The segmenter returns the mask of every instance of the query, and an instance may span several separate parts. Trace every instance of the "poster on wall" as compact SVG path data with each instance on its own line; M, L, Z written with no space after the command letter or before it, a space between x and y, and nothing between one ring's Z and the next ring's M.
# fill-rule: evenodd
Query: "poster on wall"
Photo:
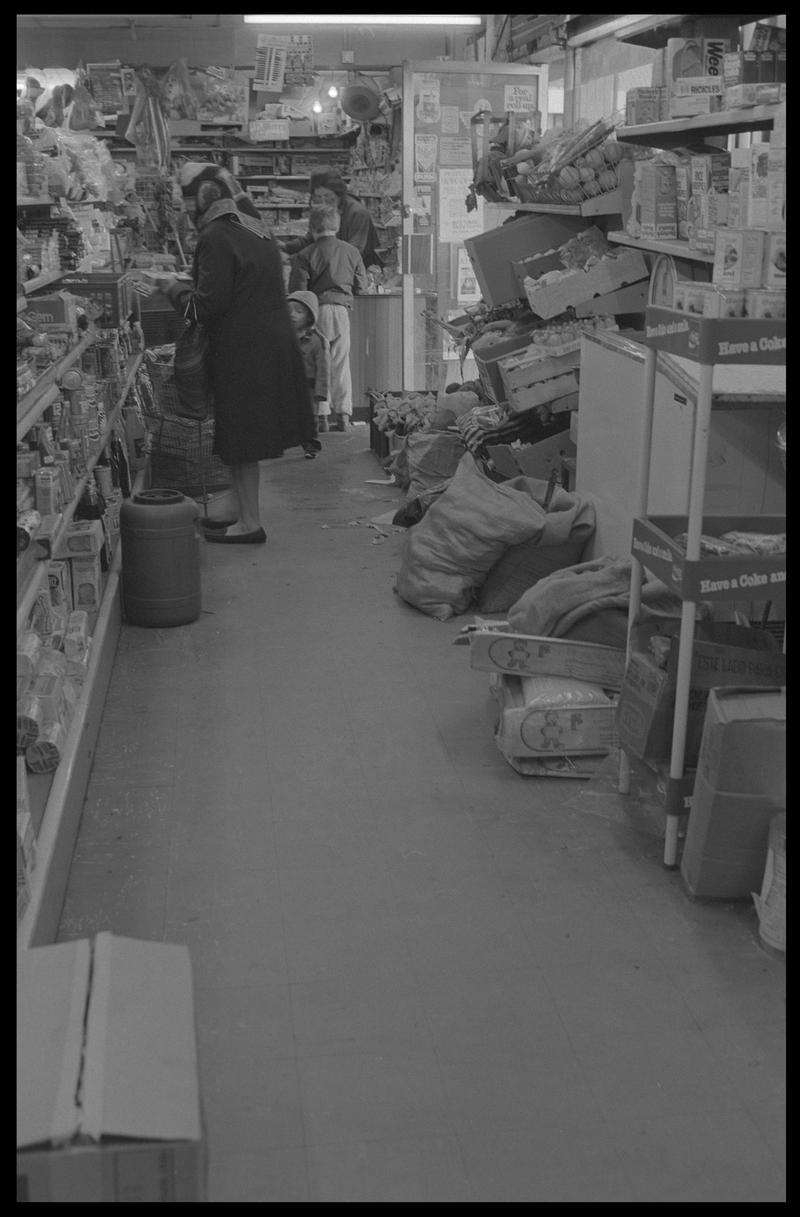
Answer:
M414 183L425 182L435 183L438 154L438 136L434 134L421 133L417 132L414 137Z
M440 141L440 163L442 167L472 166L472 160L471 139L464 137L455 137L442 135Z
M253 84L254 91L280 92L287 86L300 84L313 85L313 44L311 36L258 34Z
M472 304L480 302L482 298L480 289L476 278L474 269L465 248L458 249L456 298L459 304Z
M441 108L441 128L442 134L458 134L460 125L459 114L459 110L457 106L453 105L443 105Z
M466 197L473 180L473 169L469 168L441 168L439 175L439 241L461 243L466 238L480 235L484 230L484 200L479 197L477 209L468 213L466 209Z
M429 230L432 222L432 186L417 185L414 191L413 213L414 217L414 231Z
M504 111L509 112L534 112L537 108L537 84L515 84L504 86Z
M431 74L413 74L413 87L416 122L427 125L435 125L439 123L441 115L440 100L440 83L439 78Z

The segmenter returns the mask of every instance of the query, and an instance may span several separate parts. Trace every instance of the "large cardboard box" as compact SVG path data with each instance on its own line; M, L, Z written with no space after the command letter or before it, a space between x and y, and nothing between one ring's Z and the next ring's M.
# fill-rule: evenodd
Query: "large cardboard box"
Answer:
M575 306L628 284L650 278L647 266L641 253L637 250L628 249L614 257L605 257L588 271L580 270L568 272L558 281L543 285L539 284L538 280L526 279L526 293L531 312L544 319L549 319Z
M644 634L632 637L633 648L626 669L617 712L620 745L630 754L646 761L663 762L670 760L674 719L678 656L677 637L672 637L666 669L659 667L655 658L643 651L646 644ZM695 639L693 649L684 762L688 768L697 764L703 733L703 728L710 689L733 685L760 686L785 681L786 657L780 652L754 649Z
M501 628L506 623L498 623L492 628L477 630L469 636L471 668L477 670L514 675L547 675L568 677L598 685L605 689L620 690L625 670L625 651L604 645L556 638L524 635Z
M196 1202L206 1200L206 1155L198 1080L191 965L185 946L120 938L104 932L94 938L29 949L18 956L17 1081L17 1202Z
M552 678L494 674L493 679L495 694L502 708L495 732L500 750L509 756L530 756L539 757L595 755L605 755L617 745L613 703L598 686L582 681L569 681L572 687L569 704L563 704L563 696L557 691L552 698L553 704L548 704L548 689L550 685L563 683Z
M712 690L709 699L681 867L682 878L692 896L722 899L749 899L752 893L760 890L768 851L769 827L773 816L786 807L786 690L729 688Z
M704 723L702 743L698 763L698 771L711 787L744 795L766 795L783 807L786 801L786 689L765 689L734 686L711 689L709 696Z
M587 226L581 217L535 215L531 214L506 223L477 236L466 238L464 243L485 303L494 307L505 305L519 298L522 294L515 276L512 263L533 254L553 251L571 239Z
M487 453L500 473L509 478L521 475L541 479L546 481L554 470L561 471L563 459L575 456L576 450L569 434L570 430L566 429L537 442L516 447L503 444L486 444Z

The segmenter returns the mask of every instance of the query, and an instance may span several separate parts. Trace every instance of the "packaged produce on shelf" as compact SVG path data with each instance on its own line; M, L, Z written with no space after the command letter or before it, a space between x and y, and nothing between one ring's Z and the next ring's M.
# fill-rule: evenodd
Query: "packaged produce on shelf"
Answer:
M752 288L746 290L746 316L755 319L786 319L786 290L763 288Z
M718 286L740 288L745 287L760 287L764 285L766 244L767 233L763 230L752 228L729 228L717 230L712 277L712 282Z
M786 288L786 232L768 232L765 235L764 286L773 289Z
M666 87L662 86L654 87L638 87L627 90L625 101L626 110L625 121L626 126L646 125L665 120L668 116L668 95Z
M43 645L41 637L34 630L28 629L22 634L17 643L17 659L16 670L17 676L22 676L28 678L32 677L35 671L39 653Z
M58 768L63 752L67 732L63 723L56 720L42 724L37 739L26 747L25 754L26 763L31 772L38 773L54 772Z
M69 559L71 571L72 589L72 602L78 608L94 612L99 609L102 596L102 571L100 554L82 554L74 556Z

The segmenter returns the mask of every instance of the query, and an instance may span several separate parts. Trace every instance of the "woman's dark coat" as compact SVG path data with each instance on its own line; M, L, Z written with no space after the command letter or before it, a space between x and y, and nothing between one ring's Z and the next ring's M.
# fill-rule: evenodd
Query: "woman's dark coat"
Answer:
M183 311L193 296L198 320L207 327L211 344L211 373L215 397L215 452L225 464L239 464L280 457L284 450L312 441L316 435L314 411L299 345L288 311L280 254L273 239L258 237L229 214L210 221L200 230L193 267L194 289L177 281L167 292L177 308Z

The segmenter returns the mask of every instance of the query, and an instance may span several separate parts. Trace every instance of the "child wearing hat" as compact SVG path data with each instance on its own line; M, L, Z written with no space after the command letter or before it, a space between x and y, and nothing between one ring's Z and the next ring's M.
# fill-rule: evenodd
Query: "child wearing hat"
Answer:
M292 292L287 298L289 311L304 360L306 377L311 395L318 408L328 398L330 375L330 359L328 341L316 327L319 310L319 304L316 296L312 291L300 291ZM303 444L304 453L307 459L314 459L321 446L317 439ZM317 419L319 431L328 431L327 417L320 412Z

